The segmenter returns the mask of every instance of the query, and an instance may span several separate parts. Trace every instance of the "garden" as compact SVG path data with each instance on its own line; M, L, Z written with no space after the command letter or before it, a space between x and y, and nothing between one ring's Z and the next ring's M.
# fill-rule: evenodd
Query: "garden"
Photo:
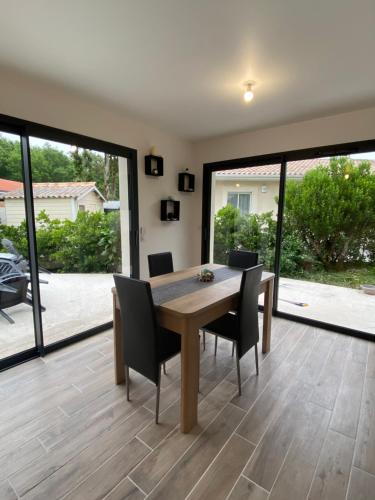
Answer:
M364 283L375 283L375 176L371 169L371 163L365 160L356 165L349 157L331 158L328 166L321 165L307 173L301 181L288 180L286 184L281 257L280 268L282 276L298 279L355 288ZM236 248L257 251L266 269L273 270L276 239L276 219L273 213L241 215L239 210L228 205L218 211L215 217L214 246L214 262L226 263L228 250Z

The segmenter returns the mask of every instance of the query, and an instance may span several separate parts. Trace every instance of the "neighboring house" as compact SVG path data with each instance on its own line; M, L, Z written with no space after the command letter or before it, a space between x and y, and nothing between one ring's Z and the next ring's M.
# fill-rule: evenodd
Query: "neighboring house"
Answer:
M4 224L5 225L7 223L6 218L6 211L5 206L4 195L11 191L24 188L22 182L15 181L3 179L0 179L0 224Z
M215 195L215 214L221 208L229 204L240 209L241 214L252 213L259 213L272 212L275 218L277 214L277 205L275 200L279 195L280 164L275 164L256 167L245 167L245 168L216 172L215 177L214 191ZM289 162L287 166L287 179L301 180L306 173L320 165L329 165L329 158L319 158L313 159ZM371 161L372 165L372 169L375 175L375 161ZM356 163L364 160L354 160Z
M77 215L78 211L88 211L90 212L103 211L103 205L106 200L99 191L94 182L62 182L60 183L34 183L33 188L35 217L43 210L53 219L68 220L75 220ZM23 189L18 188L3 195L5 206L7 224L17 226L24 220L25 209L24 208L24 196Z

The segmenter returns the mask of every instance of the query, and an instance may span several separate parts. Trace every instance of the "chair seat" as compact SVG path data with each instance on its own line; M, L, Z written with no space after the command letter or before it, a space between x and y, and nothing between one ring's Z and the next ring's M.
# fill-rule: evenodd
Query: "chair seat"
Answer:
M228 313L208 324L203 327L203 329L212 333L231 340L236 341L238 336L238 317L236 314Z
M163 362L176 355L180 353L181 349L181 336L173 331L160 327L159 326L158 345L158 352L159 362Z

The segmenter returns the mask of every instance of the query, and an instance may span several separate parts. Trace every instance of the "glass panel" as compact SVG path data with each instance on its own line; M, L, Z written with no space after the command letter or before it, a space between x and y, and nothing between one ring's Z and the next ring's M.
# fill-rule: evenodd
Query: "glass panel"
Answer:
M49 344L112 321L112 302L113 272L120 272L130 275L128 182L127 159L56 142L30 138L37 245L40 270L44 272L41 284L41 302L45 309L43 313L44 344Z
M288 313L375 334L375 296L366 294L362 287L368 285L368 292L375 291L375 153L368 153L349 157L313 159L288 163L285 202L281 259L281 272L278 309Z
M211 223L210 262L226 264L228 259L228 252L232 249L240 249L258 252L259 256L259 262L264 263L266 270L273 270L275 249L277 212L279 188L280 165L267 165L265 166L220 171L213 174L212 180Z
M241 215L245 215L250 213L250 196L252 196L248 193L244 194L239 194L239 202L238 206Z
M0 359L13 355L35 346L32 305L31 301L32 295L30 280L28 256L28 243L25 218L24 189L22 174L22 166L20 140L18 135L0 132Z

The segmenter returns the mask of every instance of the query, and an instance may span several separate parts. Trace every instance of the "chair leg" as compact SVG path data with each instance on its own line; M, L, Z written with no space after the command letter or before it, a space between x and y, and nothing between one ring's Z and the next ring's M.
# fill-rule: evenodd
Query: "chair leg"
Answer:
M206 340L205 331L203 331L202 337L203 347L204 352L206 349Z
M238 394L240 397L242 393L241 390L241 383L240 366L240 362L238 352L238 345L236 342L236 361L237 369L238 387Z
M166 364L164 361L163 366L163 371L165 375L167 374L166 369Z
M233 341L232 346L232 358L234 355L235 348L235 344Z
M6 319L10 324L14 324L16 322L11 318L12 317L7 314L7 312L6 314L4 310L0 309L0 315Z
M255 354L256 370L256 374L259 375L258 357L258 343L256 343L255 346Z
M160 399L160 395L161 377L161 366L159 363L159 381L156 387L156 402L155 419L155 423L158 424L159 422L159 413Z
M215 356L217 355L217 351L218 337L219 336L215 335L215 345L214 352Z
M127 401L130 401L130 381L129 372L129 368L126 364L125 367L125 381L126 387Z

